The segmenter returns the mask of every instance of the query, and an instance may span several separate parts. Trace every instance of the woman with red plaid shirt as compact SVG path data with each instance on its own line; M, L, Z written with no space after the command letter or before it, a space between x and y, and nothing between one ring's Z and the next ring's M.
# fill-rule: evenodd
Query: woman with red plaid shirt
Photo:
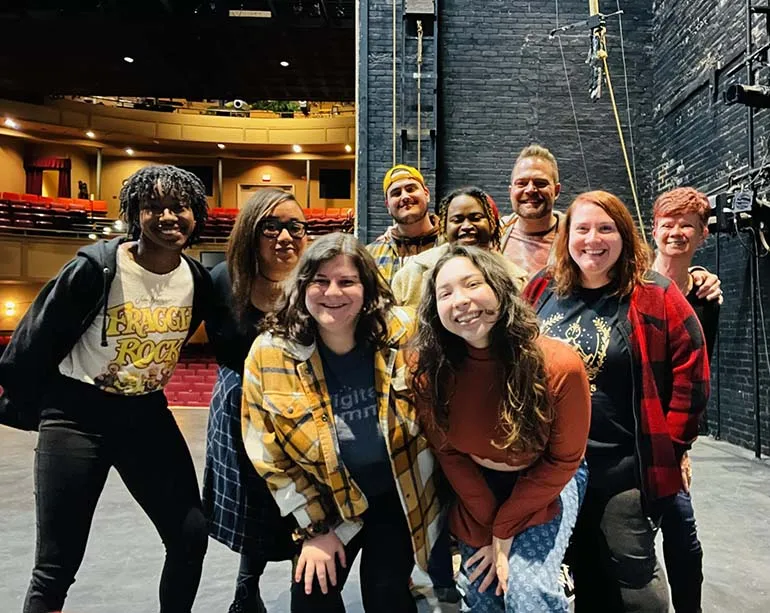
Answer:
M543 333L569 342L583 358L591 387L592 415L587 452L589 483L568 556L575 578L576 611L624 611L667 612L669 599L667 584L655 555L654 543L662 514L682 486L681 458L697 436L699 417L706 405L709 391L709 372L706 344L695 313L674 283L650 270L649 250L641 239L624 204L611 193L596 191L579 195L566 212L565 229L555 241L555 264L538 274L525 289L525 296L537 309Z

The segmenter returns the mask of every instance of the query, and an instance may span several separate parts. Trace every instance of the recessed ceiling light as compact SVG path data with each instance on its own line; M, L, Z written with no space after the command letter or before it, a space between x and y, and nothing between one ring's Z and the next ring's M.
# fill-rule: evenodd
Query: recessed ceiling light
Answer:
M111 233L111 229L108 227L104 227L102 231L103 234L106 235L110 235Z
M129 147L125 149L125 153L129 155L129 156L133 156L134 154L134 150L131 148Z
M92 139L95 138L95 134L93 131L89 130L85 133L87 137Z
M126 56L122 59L127 63L133 63L135 59L129 56Z
M289 62L284 60L285 61L281 61L280 64L283 67L289 67Z
M97 239L97 235L94 233L90 233L89 235L88 233L88 238L92 240L96 240Z
M7 117L4 121L4 125L9 128L15 129L19 129L19 124L11 118Z
M224 150L226 148L225 144L221 143L218 143L217 146L220 150Z
M346 152L348 153L352 152L352 148L351 145L347 144L346 143L345 148L344 146Z
M302 152L302 149L300 145L296 145L296 144L292 146L292 150L296 153L298 153Z
M157 145L160 144L160 141L156 139L155 138L152 142Z

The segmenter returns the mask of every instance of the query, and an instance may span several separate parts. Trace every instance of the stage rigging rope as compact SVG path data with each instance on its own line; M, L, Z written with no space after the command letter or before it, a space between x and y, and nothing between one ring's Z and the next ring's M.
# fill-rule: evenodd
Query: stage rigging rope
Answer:
M636 188L635 173L632 169L624 137L618 109L611 80L607 59L606 42L606 29L602 27L597 29L597 33L600 43L598 51L594 59L601 60L609 93L618 135L628 177L634 202L639 228L643 239L647 244L647 239ZM580 132L573 98L569 84L569 78L562 48L561 38L557 33L565 71L565 79L573 109L573 113L585 170L587 175L587 164L580 137ZM623 60L623 66L627 97L628 101L627 69L625 61L624 45L621 28L621 45ZM631 142L633 148L633 139L630 120L630 102L628 102L629 131L631 132ZM555 0L556 9L557 27L559 15L559 1Z

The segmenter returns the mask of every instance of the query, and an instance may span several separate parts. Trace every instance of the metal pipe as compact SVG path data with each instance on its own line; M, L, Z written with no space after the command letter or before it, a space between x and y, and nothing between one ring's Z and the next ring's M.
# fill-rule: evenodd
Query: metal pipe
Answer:
M311 168L311 163L309 157L306 161L306 207L310 209L311 200L311 196L310 192L311 188L310 176Z
M721 402L720 357L721 345L719 337L719 327L717 325L715 339L716 344L715 353L716 363L715 380L716 396L715 400L716 408L716 431L714 436L715 440L721 440ZM716 232L715 265L715 273L719 278L720 274L720 232ZM708 431L708 419L706 422Z
M218 156L217 161L217 196L216 200L218 209L223 207L223 158Z
M368 3L362 0L357 0L356 13L359 17L356 21L356 77L357 89L356 112L356 170L355 174L356 214L356 235L361 242L368 243L368 209L369 176L368 167L368 105L369 101L368 74Z
M102 148L97 148L96 169L96 183L95 192L97 200L101 200L102 166Z
M750 278L750 290L752 333L752 347L753 405L755 428L755 458L761 458L761 420L759 394L760 394L758 364L759 360L758 354L757 319L756 297L758 276L757 258L749 252ZM747 82L749 86L754 85L753 64L752 7L752 0L746 0L746 60ZM754 110L751 106L747 106L747 137L748 161L749 169L754 169ZM758 253L758 242L756 236L752 231L751 235L754 254Z

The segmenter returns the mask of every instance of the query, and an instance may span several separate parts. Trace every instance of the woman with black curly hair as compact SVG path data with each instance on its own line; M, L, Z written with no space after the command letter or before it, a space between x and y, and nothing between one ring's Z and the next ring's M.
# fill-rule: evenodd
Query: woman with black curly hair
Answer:
M446 253L452 244L473 246L492 251L500 252L501 226L498 208L491 196L481 188L474 186L466 186L454 190L445 196L439 204L439 234L446 242L415 256L396 273L392 281L392 291L400 304L417 308L420 303L421 291L425 280L438 259ZM511 261L506 261L505 266L508 274L513 278L518 289L522 289L527 282L527 272Z
M37 543L34 569L23 609L25 613L48 613L61 610L84 555L93 516L111 466L115 468L133 496L157 528L167 552L159 589L161 613L189 613L196 594L207 544L207 531L191 456L162 391L179 358L180 351L208 310L205 301L211 292L211 280L203 266L181 253L199 234L207 215L204 187L193 174L171 166L149 166L138 171L125 182L120 194L120 211L128 223L128 237L95 243L83 248L40 292L21 322L0 362L0 383L5 391L0 408L0 423L39 431L35 463Z

